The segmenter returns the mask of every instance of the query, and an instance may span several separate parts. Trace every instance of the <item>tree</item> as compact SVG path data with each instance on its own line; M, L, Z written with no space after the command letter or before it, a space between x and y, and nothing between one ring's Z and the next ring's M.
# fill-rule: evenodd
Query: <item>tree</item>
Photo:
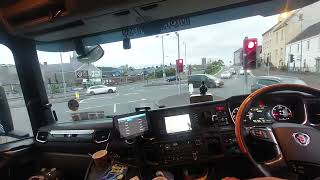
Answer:
M168 68L170 69L165 69L166 76L175 76L176 72L175 68Z

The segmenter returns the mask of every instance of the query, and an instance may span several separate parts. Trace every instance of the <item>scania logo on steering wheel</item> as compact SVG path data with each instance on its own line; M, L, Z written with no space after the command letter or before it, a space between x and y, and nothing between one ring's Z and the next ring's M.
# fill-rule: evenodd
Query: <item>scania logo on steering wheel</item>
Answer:
M296 142L300 145L302 146L306 146L310 143L310 139L309 135L305 134L306 133L296 132L298 133L293 133L293 137Z

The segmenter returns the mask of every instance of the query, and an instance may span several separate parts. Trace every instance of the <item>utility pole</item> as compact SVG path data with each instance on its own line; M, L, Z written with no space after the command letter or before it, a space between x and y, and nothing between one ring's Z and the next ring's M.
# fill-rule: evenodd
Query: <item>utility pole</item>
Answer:
M178 69L176 66L176 72L177 78L176 79L179 83L179 95L181 95L181 77L179 71L178 73ZM178 59L180 59L180 40L179 33L177 32L174 33L177 35L178 49Z
M155 36L156 38L161 37L162 49L162 63L163 77L164 82L166 77L165 70L165 65L164 61L165 59L164 48L164 44L163 39L164 41L164 36L168 36L170 34L163 34L165 35Z
M302 58L303 52L302 54L303 49L302 40L301 38L300 45L301 43L300 49L301 47L300 52L300 70L302 73ZM299 15L300 27L300 33L302 33L302 28L303 14L301 14Z
M63 82L64 93L64 97L66 97L66 86L64 73L63 64L62 56L62 52L60 50L60 56L61 62L60 66L61 65L62 76Z
M162 46L162 55L163 61L162 63L163 77L164 82L166 77L165 71L164 62L165 57L163 56L165 56L164 53L164 47L163 36L161 36Z
M188 79L189 72L187 60L186 55L186 42L183 42L184 46L184 60L187 67L187 70L186 75L187 73L187 77Z

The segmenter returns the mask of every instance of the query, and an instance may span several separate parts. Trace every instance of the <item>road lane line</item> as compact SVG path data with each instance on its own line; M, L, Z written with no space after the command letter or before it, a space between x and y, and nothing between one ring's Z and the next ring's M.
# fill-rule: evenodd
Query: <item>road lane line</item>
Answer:
M128 101L128 103L132 103L141 101L145 101L146 99L143 98L139 100L134 100Z
M128 94L123 94L124 96L133 95L138 95L140 93L126 93Z

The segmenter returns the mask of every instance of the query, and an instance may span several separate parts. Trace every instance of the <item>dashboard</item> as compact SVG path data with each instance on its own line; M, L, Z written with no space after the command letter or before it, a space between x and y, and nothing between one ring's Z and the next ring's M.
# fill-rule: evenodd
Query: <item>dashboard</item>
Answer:
M53 146L57 150L57 145L63 144L63 150L67 151L69 146L77 146L77 151L80 151L82 145L86 147L91 143L92 151L98 149L104 148L108 143L110 149L121 157L123 157L122 161L129 161L133 164L161 167L174 166L183 164L206 163L216 159L241 155L236 140L234 130L234 119L240 105L247 96L244 95L231 97L225 100L211 102L207 102L176 107L162 108L155 110L136 112L112 117L112 122L106 122L100 121L95 124L86 122L82 124L59 125L44 127L39 130L36 140L39 146L51 151ZM253 103L244 120L245 126L269 126L276 122L308 124L314 126L320 126L320 111L318 107L320 106L320 99L300 93L272 93L264 96ZM63 142L69 142L64 145Z

